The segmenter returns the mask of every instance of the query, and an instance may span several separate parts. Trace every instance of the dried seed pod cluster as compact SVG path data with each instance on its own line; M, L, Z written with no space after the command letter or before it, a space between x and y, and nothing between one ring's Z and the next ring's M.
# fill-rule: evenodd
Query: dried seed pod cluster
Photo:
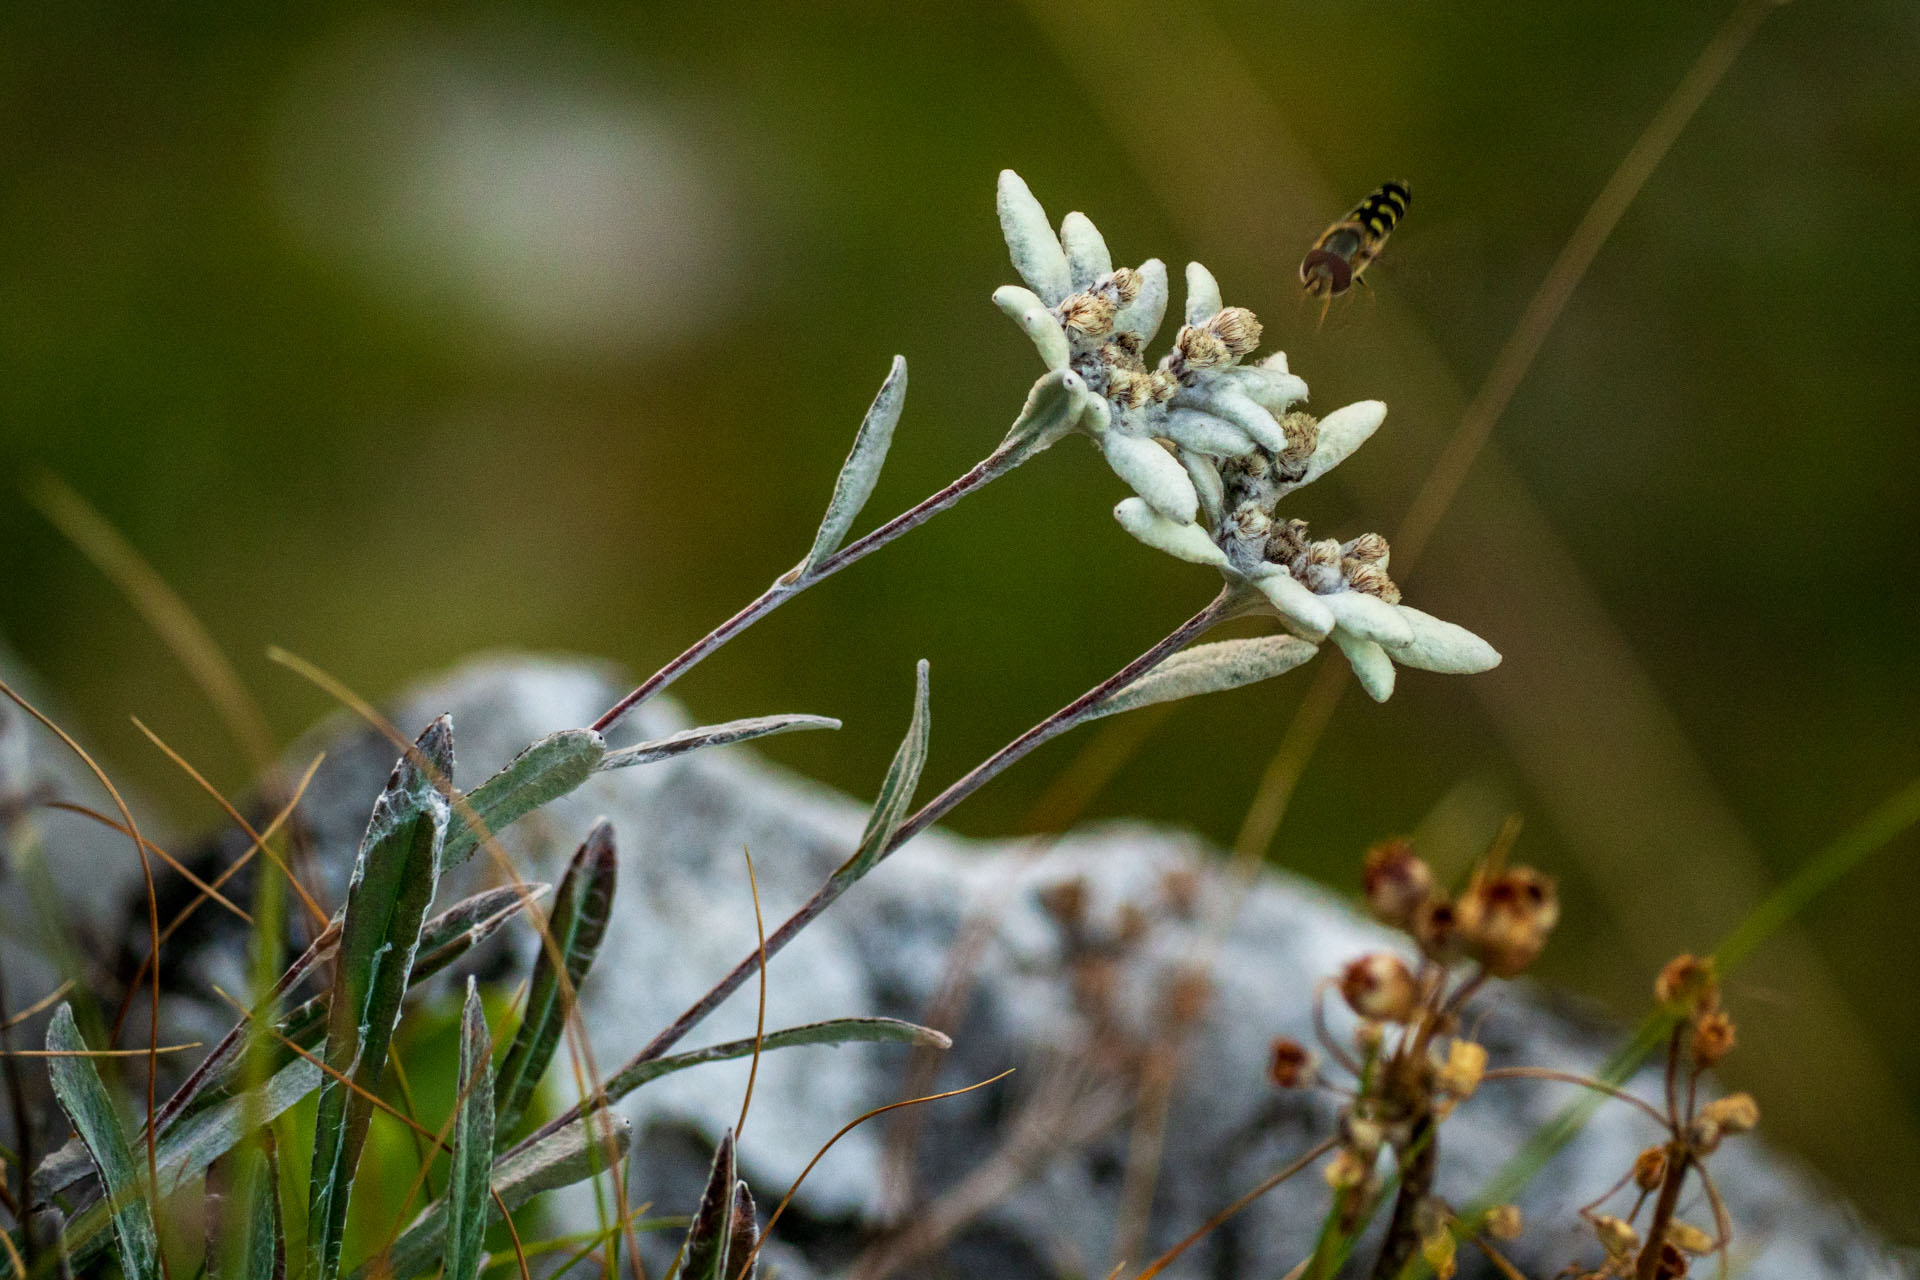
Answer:
M1519 1234L1521 1217L1512 1206L1502 1206L1477 1223L1464 1222L1433 1192L1440 1123L1476 1092L1488 1076L1488 1051L1460 1028L1466 1004L1488 979L1516 976L1538 956L1559 915L1552 881L1534 870L1506 865L1505 852L1518 828L1508 827L1501 834L1460 895L1450 896L1407 839L1386 840L1366 852L1362 868L1363 897L1377 918L1409 935L1411 955L1381 950L1358 957L1322 984L1315 1003L1316 1030L1327 1058L1352 1076L1332 1158L1325 1167L1339 1229L1350 1233L1362 1226L1382 1194L1381 1155L1390 1152L1398 1183L1376 1275L1395 1276L1417 1256L1442 1277L1453 1274L1457 1242L1469 1240L1486 1252ZM1275 1043L1269 1069L1272 1082L1286 1088L1321 1082L1306 1047L1287 1039ZM1348 1040L1337 1039L1326 1021L1324 999L1333 990L1357 1021ZM1341 555L1372 554L1372 545L1339 548Z
M1749 1132L1759 1124L1758 1106L1748 1094L1734 1093L1702 1103L1699 1099L1701 1076L1731 1051L1735 1037L1734 1023L1721 1006L1718 977L1711 959L1682 954L1663 968L1654 985L1655 1000L1675 1019L1667 1051L1664 1111L1647 1105L1647 1111L1663 1117L1665 1140L1642 1151L1619 1182L1579 1212L1594 1232L1604 1257L1597 1267L1569 1269L1580 1280L1672 1280L1689 1274L1693 1258L1726 1253L1733 1228L1706 1162L1726 1137ZM1712 1234L1675 1216L1690 1177L1699 1183L1715 1222ZM1631 1188L1634 1202L1624 1216L1597 1212L1601 1205ZM1652 1206L1644 1232L1635 1223Z

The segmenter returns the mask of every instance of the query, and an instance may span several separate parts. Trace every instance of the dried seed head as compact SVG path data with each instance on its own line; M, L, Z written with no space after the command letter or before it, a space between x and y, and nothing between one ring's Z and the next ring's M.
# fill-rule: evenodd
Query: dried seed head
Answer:
M1483 1045L1456 1037L1450 1042L1446 1059L1439 1069L1436 1080L1441 1090L1457 1100L1466 1100L1475 1092L1487 1066L1488 1054Z
M1267 545L1267 559L1273 562L1287 564L1306 549L1308 527L1307 522L1297 519L1290 519L1282 523L1276 523L1271 527Z
M1457 908L1442 895L1436 894L1422 904L1415 914L1410 931L1425 956L1439 963L1452 963L1464 953L1464 943Z
M1715 1066L1731 1052L1736 1042L1735 1025L1724 1011L1714 1010L1699 1015L1694 1019L1691 1047L1691 1054L1696 1065L1703 1068Z
M1658 1250L1653 1273L1655 1280L1676 1280L1687 1275L1690 1265L1686 1255L1677 1248L1671 1241L1663 1240Z
M1599 1215L1592 1219L1593 1228L1600 1243L1610 1259L1625 1261L1631 1259L1640 1247L1640 1235L1627 1221L1611 1215Z
M1181 328L1175 339L1172 371L1181 374L1208 369L1227 363L1234 357L1225 341L1203 326L1188 325Z
M1070 929L1076 929L1085 922L1089 893L1087 882L1082 878L1076 877L1046 887L1039 892L1039 903L1056 922Z
M1154 392L1153 380L1147 373L1116 365L1109 370L1106 397L1116 407L1124 409L1138 409L1151 402Z
M1365 563L1376 563L1384 570L1387 566L1390 555L1389 544L1383 536L1376 532L1369 532L1354 539L1344 545L1344 553L1346 557Z
M1338 568L1342 558L1340 542L1331 538L1310 543L1306 550L1307 564Z
M1349 557L1342 561L1342 570L1350 588L1375 596L1389 604L1400 604L1402 597L1400 590L1380 564L1360 562Z
M1236 358L1249 354L1257 348L1262 330L1261 324L1250 310L1240 307L1227 307L1205 321L1204 328L1223 343L1230 355Z
M1269 1078L1276 1087L1286 1089L1298 1088L1312 1079L1314 1068L1313 1055L1299 1041L1289 1038L1278 1038L1273 1041L1269 1061Z
M1124 330L1115 332L1107 343L1102 346L1100 353L1102 360L1109 365L1121 365L1138 370L1144 368L1141 356L1143 341L1139 334Z
M1281 427L1286 443L1286 448L1281 456L1284 462L1304 463L1317 448L1319 440L1319 421L1312 415L1303 411L1293 411L1285 414L1281 420Z
M1191 918L1197 909L1202 888L1201 872L1190 866L1171 867L1161 876L1160 887L1167 904L1174 914L1183 918Z
M1656 1145L1643 1150L1633 1164L1633 1181L1640 1190L1649 1192L1657 1189L1664 1181L1667 1169L1668 1155L1665 1145Z
M1554 880L1526 867L1512 867L1490 877L1476 879L1458 905L1458 921L1467 951L1496 977L1511 978L1524 971L1538 957L1558 920L1559 910Z
M1742 1134L1753 1130L1759 1124L1760 1114L1756 1102L1750 1094L1742 1092L1728 1095L1706 1105L1701 1112L1701 1118L1716 1124L1722 1133L1728 1135Z
M1071 295L1062 301L1057 310L1063 326L1072 333L1087 337L1103 336L1112 332L1117 306L1113 300L1095 292L1082 292Z
M1397 838L1375 844L1365 855L1362 874L1363 891L1370 910L1383 922L1397 928L1408 928L1421 905L1433 891L1434 880L1430 867L1415 855L1410 841Z
M1713 959L1683 954L1670 961L1662 970L1655 983L1655 997L1661 1004L1675 1008L1692 1005L1696 1011L1709 1011L1718 1007L1719 998L1717 978Z
M1179 379L1167 369L1156 369L1149 374L1149 386L1150 398L1156 403L1167 403L1179 390Z
M1121 306L1129 305L1137 299L1141 288L1141 280L1138 272L1132 268L1122 267L1114 270L1105 280L1105 287L1110 290L1117 301Z
M1260 545L1265 545L1272 526L1271 517L1256 504L1249 502L1238 506L1227 519L1228 531L1235 537Z
M1414 977L1403 960L1389 953L1379 952L1364 956L1348 965L1340 978L1340 993L1356 1014L1371 1021L1404 1022L1411 1018L1417 1006L1419 993Z
M1511 1204L1499 1204L1488 1209L1484 1217L1484 1229L1486 1234L1496 1240L1511 1241L1519 1238L1524 1229L1524 1221L1522 1213L1518 1206Z
M1669 1222L1664 1235L1664 1239L1686 1253L1698 1256L1703 1256L1713 1252L1716 1247L1713 1238L1704 1231L1688 1223L1676 1219Z
M1366 1181L1370 1165L1353 1151L1343 1147L1335 1153L1324 1169L1324 1178L1330 1188L1337 1191L1350 1189L1361 1185Z

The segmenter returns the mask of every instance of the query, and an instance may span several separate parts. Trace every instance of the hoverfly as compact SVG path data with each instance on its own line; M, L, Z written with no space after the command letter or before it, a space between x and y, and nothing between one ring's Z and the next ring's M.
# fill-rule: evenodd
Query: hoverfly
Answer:
M1410 189L1406 181L1388 181L1366 197L1346 217L1327 228L1300 263L1300 279L1308 296L1325 298L1328 302L1361 281L1362 273L1378 255L1387 238L1410 206Z

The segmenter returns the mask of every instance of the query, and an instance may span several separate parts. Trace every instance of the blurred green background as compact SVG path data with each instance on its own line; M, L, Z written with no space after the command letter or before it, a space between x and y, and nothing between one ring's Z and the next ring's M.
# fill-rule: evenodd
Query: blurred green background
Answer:
M279 642L375 695L486 647L576 650L649 671L755 593L802 553L860 414L896 350L910 359L913 389L874 514L917 501L992 447L1038 371L1030 347L987 300L1009 278L992 211L995 171L1017 167L1052 213L1088 211L1123 261L1203 259L1329 406L1377 395L1393 410L1375 443L1297 508L1332 531L1391 530L1569 229L1724 16L1719 4L1355 5L1261 3L793 6L742 1L724 6L6 6L0 23L0 630L49 681L91 741L186 828L216 816L126 722L136 712L232 789L246 771L200 697L124 602L19 496L18 480L51 469L96 503L200 611L288 736L329 708L261 654ZM1276 841L1275 859L1347 888L1366 842L1409 829L1457 868L1510 808L1528 816L1523 855L1561 878L1569 917L1543 976L1631 1018L1664 955L1709 947L1758 895L1920 767L1919 546L1920 8L1905 0L1792 4L1770 18L1601 253L1409 587L1409 600L1488 635L1508 662L1482 679L1406 675L1389 706L1344 701ZM892 753L918 656L933 660L936 733L929 775L943 781L1126 660L1212 594L1211 575L1133 544L1106 514L1124 491L1088 449L1072 442L779 613L676 689L705 718L800 710L844 716L844 733L778 739L769 755L860 794ZM1901 1236L1920 1239L1920 842L1907 835L1819 902L1734 985L1744 1042L1728 1074L1760 1092L1772 1129ZM1192 826L1229 842L1309 674L1180 709L1093 806ZM1416 200L1363 296L1316 329L1292 272L1320 228L1385 177L1410 178ZM967 804L953 825L972 834L1009 832L1085 741L1066 740Z

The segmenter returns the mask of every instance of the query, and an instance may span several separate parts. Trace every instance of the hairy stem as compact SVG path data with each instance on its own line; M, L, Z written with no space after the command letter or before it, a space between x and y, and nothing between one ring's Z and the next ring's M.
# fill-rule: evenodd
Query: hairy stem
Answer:
M883 860L1021 757L1088 717L1098 705L1211 628L1231 611L1238 598L1229 588L1134 660L1006 745L936 796L901 825L876 861ZM644 1064L662 1056L754 974L763 960L758 946L712 988L657 1035L610 1079L601 1094L573 1107L524 1141L522 1147L550 1134L591 1109L617 1099L627 1091L623 1080ZM830 879L764 940L764 956L770 960L857 881L836 875Z
M605 712L590 727L604 734L634 709L665 688L747 628L802 591L915 528L1026 459L1017 452L999 449L953 482L891 520L810 567L789 571L742 609L662 667Z

